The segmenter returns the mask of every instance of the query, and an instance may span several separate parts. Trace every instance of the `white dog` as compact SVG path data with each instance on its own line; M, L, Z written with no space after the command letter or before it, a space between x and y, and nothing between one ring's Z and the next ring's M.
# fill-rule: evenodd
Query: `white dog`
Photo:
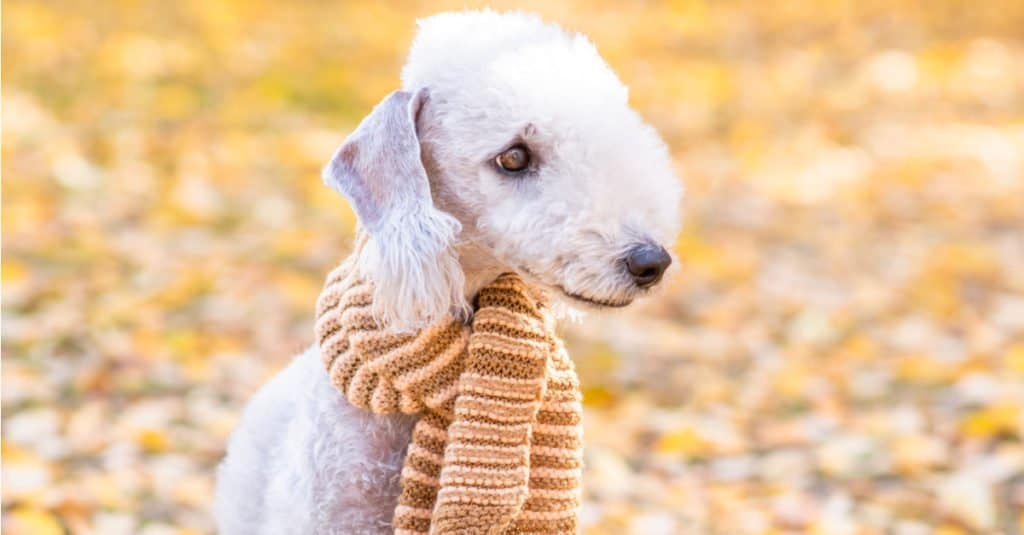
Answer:
M661 138L627 104L627 90L585 37L574 35L530 15L484 11L442 14L422 20L402 75L404 89L390 94L368 115L324 169L324 180L350 200L371 241L359 267L364 277L374 280L376 312L393 328L406 330L429 324L448 313L469 314L474 294L501 273L511 271L563 298L563 302L599 308L625 306L656 284L672 260L664 248L676 237L682 191ZM381 417L351 406L331 384L314 346L266 385L249 403L219 471L215 513L223 534L355 534L388 532L398 493L399 472L414 419L406 416Z

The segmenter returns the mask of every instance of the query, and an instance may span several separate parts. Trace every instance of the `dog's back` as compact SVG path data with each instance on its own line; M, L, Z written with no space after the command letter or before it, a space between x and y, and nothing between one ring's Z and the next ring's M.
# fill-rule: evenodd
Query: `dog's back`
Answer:
M263 387L248 405L229 445L227 457L219 469L215 512L219 532L225 535L288 534L354 534L391 533L390 524L399 491L399 473L415 419L408 417L380 417L351 406L330 383L316 348L312 346Z

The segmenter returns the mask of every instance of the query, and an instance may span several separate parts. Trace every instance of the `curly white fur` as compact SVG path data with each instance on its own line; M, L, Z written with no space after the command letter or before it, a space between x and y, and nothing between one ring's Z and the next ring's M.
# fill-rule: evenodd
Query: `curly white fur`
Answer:
M398 469L401 465L414 421L411 417L378 417L350 405L331 384L315 348L310 348L264 386L248 405L229 445L227 457L218 470L217 493L214 510L219 533L227 535L335 534L344 535L388 532L399 489Z
M454 218L431 207L429 214L400 214L374 234L360 258L359 270L363 277L375 282L373 311L376 318L396 331L414 330L435 322L451 311L458 317L466 317L469 306L463 293L464 275L454 249L454 240L461 226Z
M374 313L378 320L398 331L408 331L434 323L451 311L463 316L469 309L463 294L464 279L454 246L455 238L462 229L456 218L436 208L432 201L428 178L421 162L421 151L415 122L429 94L426 88L413 92L394 92L377 105L337 151L322 173L324 182L348 198L371 238L360 260L361 275L375 282Z
M456 215L465 227L460 241L478 245L502 269L520 271L535 283L608 302L627 303L641 293L617 263L628 248L643 242L670 244L679 228L678 208L683 189L672 168L667 149L656 133L628 105L626 89L585 37L568 33L531 15L486 12L440 14L422 22L402 75L406 90L429 87L431 98L418 119L420 141L427 159L435 165L430 174L438 207ZM517 140L528 144L538 165L531 176L514 181L496 171L491 163L494 155Z
M422 20L403 72L403 89L386 97L347 140L323 172L325 181L349 199L371 239L360 270L377 283L376 305L383 320L396 329L414 328L450 311L459 312L476 292L502 272L513 271L563 297L567 305L626 305L645 292L624 269L624 257L638 245L669 246L676 236L682 190L662 140L628 105L627 90L584 36L570 34L531 15L485 11L441 14ZM224 534L289 533L386 533L398 491L396 484L411 423L408 418L380 417L352 408L331 386L313 347L260 391L246 410L220 470L215 515ZM528 173L511 177L493 165L495 156L515 143L529 146L533 160Z

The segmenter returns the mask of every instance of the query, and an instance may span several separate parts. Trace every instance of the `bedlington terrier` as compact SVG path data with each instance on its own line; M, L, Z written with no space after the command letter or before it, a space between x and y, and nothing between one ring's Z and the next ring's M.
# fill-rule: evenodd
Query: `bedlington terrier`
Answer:
M406 330L429 324L449 313L469 314L475 292L504 272L514 272L561 299L568 309L624 307L656 285L672 260L666 249L676 237L682 191L665 144L628 104L627 90L587 38L527 14L484 11L439 14L422 20L402 73L403 89L386 96L347 139L323 171L326 183L346 196L371 238L359 269L376 284L374 305L390 327ZM363 534L391 532L390 522L399 492L399 474L414 418L406 416L378 416L351 406L331 384L315 346L305 351L258 392L246 408L219 471L215 515L222 534Z

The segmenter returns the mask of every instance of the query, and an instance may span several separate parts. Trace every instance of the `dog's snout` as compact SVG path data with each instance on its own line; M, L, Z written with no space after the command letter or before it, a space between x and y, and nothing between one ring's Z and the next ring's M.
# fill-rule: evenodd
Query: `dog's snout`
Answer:
M662 276L671 263L671 257L664 248L656 245L645 244L631 250L625 260L626 268L636 284L642 288L648 288L659 282Z

